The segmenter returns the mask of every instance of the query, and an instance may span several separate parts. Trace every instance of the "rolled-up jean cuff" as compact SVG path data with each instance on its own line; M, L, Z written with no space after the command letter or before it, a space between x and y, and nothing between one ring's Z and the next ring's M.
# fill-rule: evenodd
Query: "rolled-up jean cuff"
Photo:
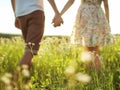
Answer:
M37 55L38 54L38 50L27 48L25 48L26 53L27 52L31 52L32 55Z

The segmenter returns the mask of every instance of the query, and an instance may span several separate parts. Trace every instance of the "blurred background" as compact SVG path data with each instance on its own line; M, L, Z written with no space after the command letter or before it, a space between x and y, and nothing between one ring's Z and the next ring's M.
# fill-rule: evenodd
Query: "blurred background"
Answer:
M59 27L55 28L54 28L51 23L52 21L53 16L54 18L54 13L48 1L47 0L43 0L45 1L44 3L46 19L45 29L45 33L43 34L47 35L51 35L50 36L54 35L58 35L69 36L71 33L73 25L74 19L75 21L75 16L80 3L80 0L75 0L75 2L71 8L62 16L64 20L64 24ZM0 18L0 33L7 34L5 33L10 34L21 34L21 31L20 30L15 28L14 25L14 21L15 19L13 11L11 5L11 0L2 0L0 4L0 13L1 11ZM120 32L119 22L120 18L120 14L118 10L120 7L119 2L120 4L120 0L115 1L111 0L108 0L109 4L110 14L110 19L111 33L114 34L119 34ZM65 3L69 0L55 0L56 3L59 10L61 11L62 7L64 7Z

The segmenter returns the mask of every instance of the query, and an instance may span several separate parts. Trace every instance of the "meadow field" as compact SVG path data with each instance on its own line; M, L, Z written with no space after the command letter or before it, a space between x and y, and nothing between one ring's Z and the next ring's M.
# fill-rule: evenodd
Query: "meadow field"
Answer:
M41 47L38 53L38 55L33 58L33 65L29 73L26 66L23 66L22 70L18 67L17 66L18 63L23 54L24 50L24 46L23 39L19 36L9 38L5 38L1 37L0 40L0 90L120 90L120 36L116 36L115 38L115 42L113 45L104 47L105 48L101 48L101 53L102 69L103 70L98 72L92 69L90 71L86 71L85 68L85 63L81 61L81 56L82 48L79 46L75 46L70 44L69 41L69 37L48 37L50 36L43 38L43 39L41 43ZM16 77L12 72L17 72ZM13 82L14 86L11 84Z

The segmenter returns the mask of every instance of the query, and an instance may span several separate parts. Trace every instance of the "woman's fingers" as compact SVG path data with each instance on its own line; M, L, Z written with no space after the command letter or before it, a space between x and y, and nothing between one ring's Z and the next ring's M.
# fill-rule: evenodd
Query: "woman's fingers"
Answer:
M61 26L62 23L63 25L63 18L62 20L61 16L55 16L52 22L54 27Z

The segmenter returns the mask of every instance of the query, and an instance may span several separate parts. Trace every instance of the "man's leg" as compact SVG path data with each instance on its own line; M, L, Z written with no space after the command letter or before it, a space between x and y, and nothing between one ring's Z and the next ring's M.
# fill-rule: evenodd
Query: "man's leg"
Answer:
M28 65L30 69L31 65L32 59L34 55L36 55L39 49L40 45L39 42L40 44L43 35L44 29L44 21L45 19L44 14L43 12L38 10L39 11L34 11L34 12L28 15L26 21L25 20L27 28L24 30L22 30L23 36L25 40L26 44L26 46L24 54L19 64L20 66L24 64Z

